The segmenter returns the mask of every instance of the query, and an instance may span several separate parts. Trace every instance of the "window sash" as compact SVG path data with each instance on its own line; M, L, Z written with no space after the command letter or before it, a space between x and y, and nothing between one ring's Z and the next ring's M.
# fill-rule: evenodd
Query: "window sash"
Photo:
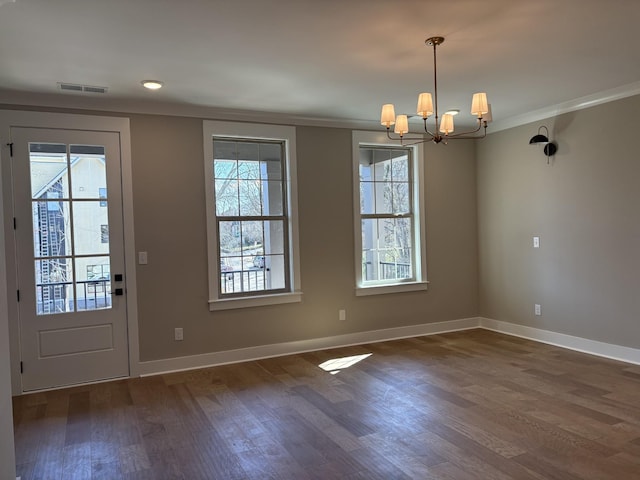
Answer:
M212 142L214 155L212 159L214 173L211 186L214 200L214 215L217 233L216 240L216 252L217 256L216 269L218 277L218 298L223 299L250 297L285 293L291 292L289 230L289 217L287 209L288 202L287 175L286 149L284 140L269 140L244 137L226 137L213 135ZM263 222L263 241L265 222L282 222L282 254L273 254L265 250L264 240L262 244L262 250L263 266L258 270L245 270L243 248L241 244L240 258L242 263L240 271L222 272L222 260L227 257L222 255L221 245L220 224L224 222ZM215 182L220 179L266 181L279 184L279 195L281 195L281 215L218 215L217 211ZM244 178L237 169L234 177L216 177L215 164L217 159L215 155L215 142L230 142L238 144L276 145L280 146L279 171L278 179L272 180L268 177L263 178L258 164L258 177ZM272 267L266 268L266 258L273 256L283 256L283 286L279 288L266 288L267 276L271 274ZM222 291L228 276L231 276L233 292ZM262 163L261 159L253 160L241 159L236 157L235 162L248 161ZM263 288L257 288L259 281L258 271L262 273ZM256 288L251 291L251 272L257 272L253 275ZM239 290L235 292L236 277L239 272ZM264 206L261 189L260 210L264 212ZM238 202L241 206L241 192L238 188ZM247 278L246 282L249 289L245 290L244 285L245 273Z
M358 208L360 212L358 220L360 224L359 231L362 236L362 224L364 220L377 220L406 218L410 220L409 244L411 249L410 262L410 275L404 278L382 279L367 280L364 267L366 263L366 252L372 249L365 249L364 245L360 244L360 260L363 265L363 269L361 281L362 286L391 285L415 282L417 278L417 262L418 256L416 250L416 225L414 207L414 153L412 148L393 146L373 145L362 143L358 145L358 156L363 150L403 152L407 154L407 170L406 174L407 180L403 180L402 183L408 183L408 200L409 212L403 213L362 213L361 204L362 183L372 184L375 188L375 184L394 184L393 175L387 180L377 180L374 175L370 180L362 180L358 175ZM393 156L387 160L377 160L372 164L379 164L389 161L393 162ZM358 158L358 171L360 168L360 158ZM375 251L381 251L377 247ZM393 211L393 200L391 207ZM379 265L383 264L378 260Z

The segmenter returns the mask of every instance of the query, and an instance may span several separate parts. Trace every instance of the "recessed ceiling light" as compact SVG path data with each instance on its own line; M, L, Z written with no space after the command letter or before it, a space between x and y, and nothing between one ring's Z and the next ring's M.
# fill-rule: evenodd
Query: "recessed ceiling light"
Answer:
M458 109L453 109L445 112L445 114L453 115L454 116L460 113L460 110Z
M146 88L152 90L157 90L163 87L163 82L156 80L144 80L140 83Z

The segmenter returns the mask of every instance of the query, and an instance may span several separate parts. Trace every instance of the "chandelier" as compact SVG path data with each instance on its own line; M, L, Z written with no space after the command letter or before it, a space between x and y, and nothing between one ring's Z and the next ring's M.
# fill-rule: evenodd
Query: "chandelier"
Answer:
M444 42L444 37L431 37L425 40L425 44L433 47L434 77L434 103L431 93L419 93L416 113L422 117L424 124L424 131L429 137L425 139L424 136L410 138L405 136L409 133L408 119L407 115L401 114L396 116L393 103L383 105L381 113L381 125L386 126L388 138L392 140L416 140L416 144L428 141L446 144L448 139L477 139L485 137L487 125L491 120L491 108L487 101L486 93L474 93L472 100L471 114L477 116L477 127L473 130L458 133L454 133L454 116L459 111L448 111L443 114L438 128L438 94L436 48ZM435 128L433 132L429 130L427 119L435 113ZM391 125L395 125L394 132L400 138L393 138L390 133ZM477 134L481 129L481 133Z

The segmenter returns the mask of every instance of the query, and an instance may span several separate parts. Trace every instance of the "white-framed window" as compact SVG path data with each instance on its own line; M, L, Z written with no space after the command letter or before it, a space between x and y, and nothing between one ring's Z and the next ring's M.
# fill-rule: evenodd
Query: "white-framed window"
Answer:
M423 145L404 146L388 139L384 133L354 131L352 136L353 158L356 295L368 295L427 289L426 270L424 189Z
M295 127L215 121L203 121L205 183L208 244L209 308L217 310L296 302L301 301L298 241Z

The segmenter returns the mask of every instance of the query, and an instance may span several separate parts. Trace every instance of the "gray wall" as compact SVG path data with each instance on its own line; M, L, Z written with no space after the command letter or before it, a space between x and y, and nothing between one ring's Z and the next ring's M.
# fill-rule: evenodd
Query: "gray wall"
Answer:
M480 314L485 317L630 347L640 347L640 296L638 290L640 283L640 163L637 149L640 126L640 97L636 96L493 134L478 146L478 209L480 276ZM528 146L528 142L541 124L546 124L559 145L559 150L549 165L540 148ZM540 235L541 249L532 249L533 235ZM542 305L542 316L534 317L534 302Z
M478 314L476 191L475 154L473 145L468 142L446 146L429 145L426 150L427 266L429 291L355 298L352 197L351 130L314 127L297 127L300 246L303 303L213 312L208 312L207 259L203 169L202 123L199 119L179 117L131 115L131 123L136 251L148 251L150 264L137 267L141 361L151 360L403 326L472 317ZM184 327L184 342L173 341L173 328ZM347 322L338 321L339 308L347 309Z

